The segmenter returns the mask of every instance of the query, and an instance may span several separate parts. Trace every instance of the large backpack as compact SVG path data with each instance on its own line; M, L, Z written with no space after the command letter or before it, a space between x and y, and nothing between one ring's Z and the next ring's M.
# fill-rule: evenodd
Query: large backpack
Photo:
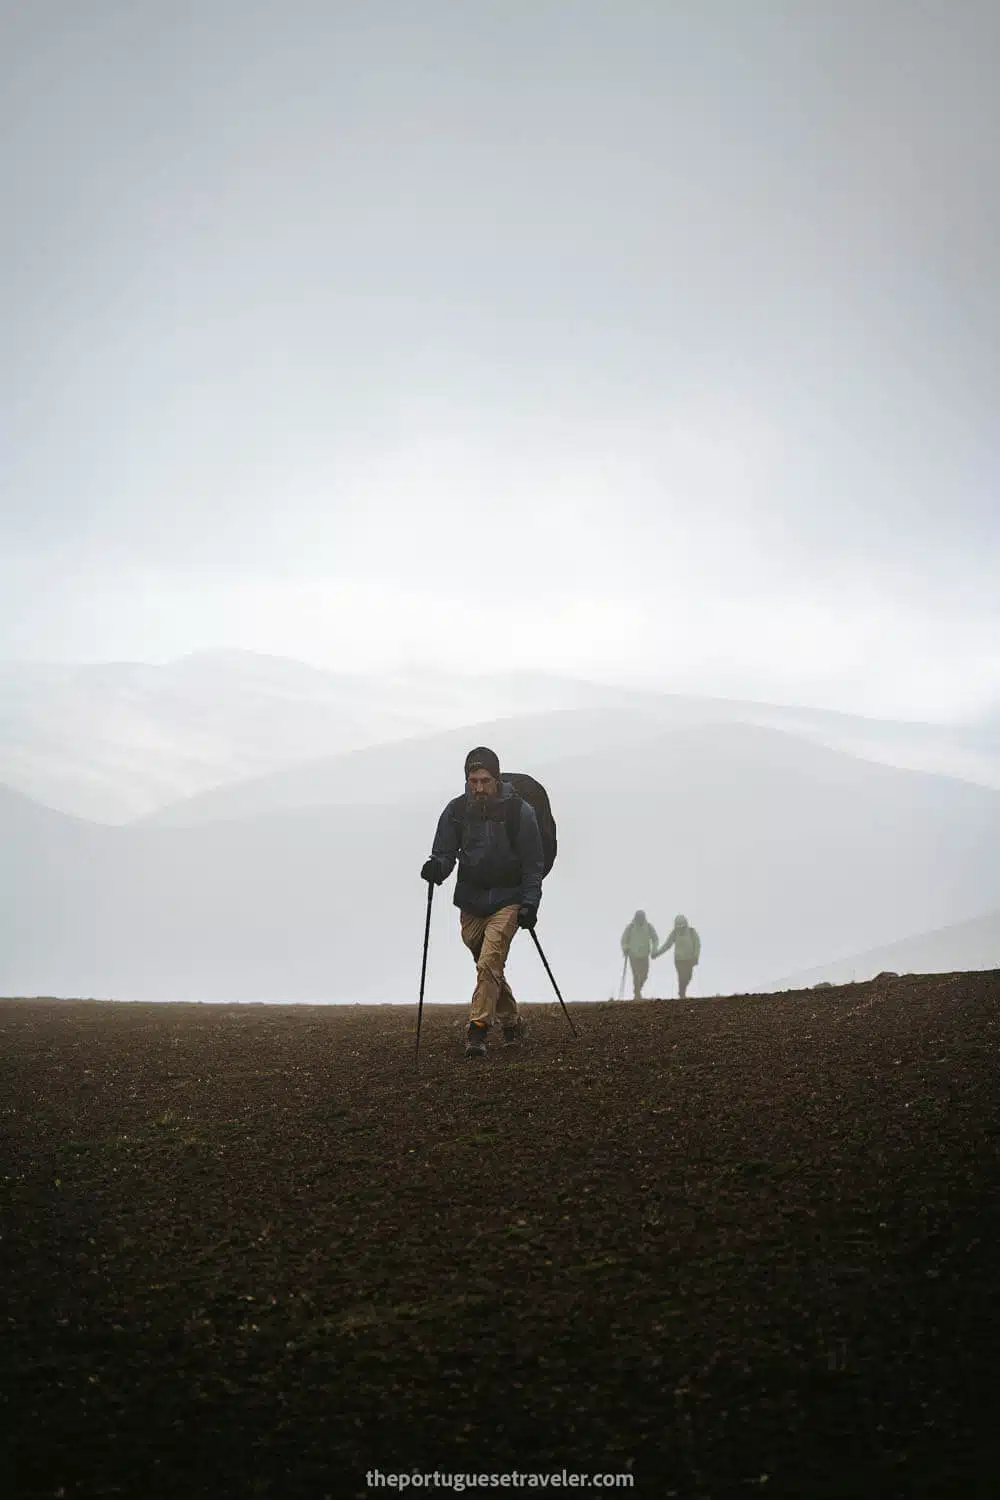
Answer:
M504 773L502 779L511 784L518 798L522 798L531 805L536 815L540 831L543 851L543 879L550 871L557 855L557 833L548 795L544 787L536 779L524 773ZM515 800L508 816L507 830L511 845L515 844L520 825L520 802Z
M540 830L543 854L543 879L550 871L557 855L557 832L547 792L537 780L524 773L511 773L503 772L501 780L510 783L516 795L506 813L505 824L509 842L514 848L519 834L522 799L532 805ZM457 809L458 803L463 799L456 799L456 809L452 816L458 829L461 842L461 817Z

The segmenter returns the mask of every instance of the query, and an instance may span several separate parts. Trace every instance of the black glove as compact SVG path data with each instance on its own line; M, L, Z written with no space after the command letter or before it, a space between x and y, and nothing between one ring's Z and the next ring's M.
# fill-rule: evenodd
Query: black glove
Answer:
M518 916L518 927L529 930L533 930L537 922L537 909L532 906L520 906Z
M436 885L441 883L444 878L442 872L441 865L436 857L432 856L425 861L420 872L421 879L432 883Z

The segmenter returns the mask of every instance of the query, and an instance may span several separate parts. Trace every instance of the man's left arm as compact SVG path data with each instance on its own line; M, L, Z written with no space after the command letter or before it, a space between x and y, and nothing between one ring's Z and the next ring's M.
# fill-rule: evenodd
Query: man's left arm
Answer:
M541 897L544 862L544 856L540 830L534 809L527 801L523 801L517 841L517 851L522 871L522 887L521 904L537 912Z

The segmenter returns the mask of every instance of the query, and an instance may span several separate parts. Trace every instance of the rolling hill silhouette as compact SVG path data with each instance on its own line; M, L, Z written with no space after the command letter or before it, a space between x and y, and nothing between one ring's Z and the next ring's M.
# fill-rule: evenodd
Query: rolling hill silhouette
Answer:
M1000 968L1000 911L993 911L964 922L940 928L828 963L774 982L773 989L796 989L825 981L836 984L865 980L887 970L899 973L950 973Z
M683 909L703 934L704 952L691 995L744 990L819 963L832 952L860 952L901 935L953 923L1000 902L1000 794L964 782L874 765L770 729L717 725L650 736L646 743L534 757L512 767L537 773L548 785L559 826L561 855L545 890L538 933L566 995L576 999L606 998L616 981L619 932L638 905L662 926ZM461 759L429 754L427 743L414 741L354 766L357 785L388 789L396 800L275 812L188 827L103 827L64 817L8 794L0 804L0 991L165 999L406 1001L416 993L425 891L417 876L444 801L461 788ZM449 885L436 897L428 978L429 999L460 1000L469 992L470 966L458 939ZM545 998L547 981L530 946L515 944L510 971L515 988L527 998ZM673 972L667 958L654 965L647 993L671 993Z
M323 791L322 759L476 723L522 718L534 724L559 711L592 710L598 749L609 720L617 719L611 743L647 739L650 721L662 730L718 723L746 723L780 728L834 748L885 764L949 775L1000 788L1000 742L991 721L965 726L878 721L835 712L675 694L589 682L545 672L459 674L415 668L378 674L333 673L298 661L237 650L207 650L163 664L120 662L92 664L0 663L0 781L53 808L114 825L164 810L164 821L191 821L343 799L334 786ZM580 730L552 749L575 751ZM525 749L537 758L537 748L525 739Z

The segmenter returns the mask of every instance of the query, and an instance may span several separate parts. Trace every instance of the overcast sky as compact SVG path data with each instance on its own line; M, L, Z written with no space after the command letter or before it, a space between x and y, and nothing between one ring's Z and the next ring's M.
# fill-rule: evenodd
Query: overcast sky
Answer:
M205 646L243 646L351 669L418 661L448 667L528 665L675 688L929 719L977 714L1000 701L998 370L1000 359L1000 7L992 0L686 0L494 0L0 0L0 400L0 658L162 660Z

